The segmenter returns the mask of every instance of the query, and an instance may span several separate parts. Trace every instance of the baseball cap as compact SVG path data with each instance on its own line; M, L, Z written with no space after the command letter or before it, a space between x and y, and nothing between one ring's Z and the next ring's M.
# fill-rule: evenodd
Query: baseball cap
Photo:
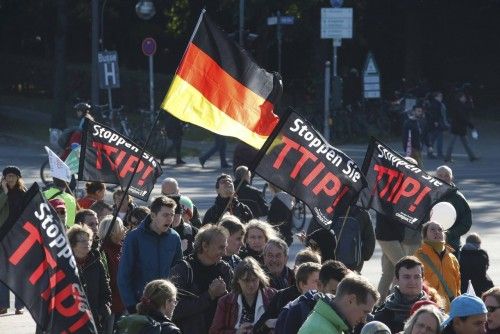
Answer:
M390 334L391 332L387 325L381 322L377 321L371 321L363 326L362 331L361 329L361 334Z
M449 316L441 325L442 328L445 328L454 318L459 317L463 317L483 314L487 314L487 310L485 305L483 301L479 297L468 294L462 294L454 299L451 303L450 311Z
M224 179L228 178L226 179L232 180L231 176L227 174L223 173L217 177L215 187L217 190L219 187L219 181L223 179Z

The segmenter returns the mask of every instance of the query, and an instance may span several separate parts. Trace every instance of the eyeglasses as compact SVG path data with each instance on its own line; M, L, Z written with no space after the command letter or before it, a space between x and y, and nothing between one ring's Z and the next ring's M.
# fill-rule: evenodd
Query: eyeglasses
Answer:
M489 313L493 313L494 312L498 309L500 309L500 306L486 306L486 308Z

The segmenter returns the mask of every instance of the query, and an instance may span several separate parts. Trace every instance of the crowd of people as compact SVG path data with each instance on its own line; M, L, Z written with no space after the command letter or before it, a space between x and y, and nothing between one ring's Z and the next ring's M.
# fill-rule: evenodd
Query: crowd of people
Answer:
M79 199L74 198L66 183L57 179L43 194L67 229L67 236L75 258L81 280L99 333L233 333L237 334L254 333L412 333L500 333L500 287L495 287L487 274L489 259L477 233L469 234L463 247L460 242L472 225L470 209L464 196L458 191L446 199L456 208L457 220L447 232L437 221L428 221L417 232L379 214L373 224L367 211L353 206L348 217L333 217L334 224L349 223L351 229L338 233L336 228L327 230L312 221L308 232L296 236L304 245L293 259L293 268L288 266L290 245L293 241L292 219L293 197L272 185L273 200L268 204L262 191L252 186L252 175L246 166L238 166L234 176L222 173L215 179L214 203L202 217L193 201L181 192L176 179L166 177L161 186L162 195L152 199L148 207L137 205L129 194L119 189L112 194L112 203L106 203L106 187L101 182L87 182L85 196ZM0 223L19 215L25 189L20 168L9 166L3 170L0 192ZM382 250L382 274L377 288L361 274L364 261L371 260L376 239ZM0 285L0 313L7 313L9 305L9 289ZM450 184L454 182L450 167L440 165L435 176ZM15 300L16 313L23 313L23 302Z

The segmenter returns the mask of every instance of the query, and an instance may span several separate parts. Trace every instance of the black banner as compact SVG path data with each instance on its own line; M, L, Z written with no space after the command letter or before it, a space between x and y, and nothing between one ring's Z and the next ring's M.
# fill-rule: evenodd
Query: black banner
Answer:
M313 127L310 123L292 110L288 109L287 114L281 117L280 122L259 152L258 163L255 169L256 173L273 184L303 201L307 205L318 222L328 228L335 212L343 214L355 199L362 188L366 186L366 181L356 163L341 151L330 145Z
M0 230L0 280L10 288L24 303L40 329L49 333L97 333L91 311L79 279L76 263L63 226L53 210L43 197L36 182L25 195L25 206L23 212L17 221L6 222Z
M142 200L147 201L150 193L152 191L157 178L162 174L162 170L159 164L150 153L144 152L140 160L140 155L141 149L129 139L109 128L96 122L86 120L83 131L83 135L78 178L87 181L98 181L106 183L119 184L125 189L133 175L133 179L130 187L128 191L133 196ZM138 163L139 165L135 174L133 174Z
M366 154L362 169L369 186L361 192L359 199L360 205L366 208L372 208L376 211L414 228L418 227L427 217L432 206L443 196L456 189L442 181L428 174L417 166L407 161L397 153L376 139L372 138Z

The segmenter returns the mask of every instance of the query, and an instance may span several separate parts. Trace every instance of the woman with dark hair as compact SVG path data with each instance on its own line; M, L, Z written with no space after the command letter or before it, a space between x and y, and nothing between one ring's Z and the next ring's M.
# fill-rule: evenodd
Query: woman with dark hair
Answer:
M86 196L78 200L78 203L81 209L88 209L93 204L97 201L104 199L106 191L105 185L101 182L97 181L87 182L85 186L86 190Z
M9 166L3 169L0 190L0 228L4 223L8 223L18 218L22 212L23 206L23 195L27 191L22 178L20 168L13 166ZM6 314L10 305L9 290L4 284L0 283L0 314ZM23 314L23 303L16 297L15 302L16 314Z
M121 331L119 332L149 334L157 333L164 334L181 334L180 330L171 320L177 301L177 289L173 283L165 279L160 279L149 282L145 287L141 300L137 305L137 314L129 315L118 322L118 327Z
M232 292L219 299L214 319L210 328L209 334L235 333L236 334L249 334L253 332L253 326L257 322L267 309L271 299L277 291L269 287L269 279L257 261L251 257L246 257L236 266L232 283Z

